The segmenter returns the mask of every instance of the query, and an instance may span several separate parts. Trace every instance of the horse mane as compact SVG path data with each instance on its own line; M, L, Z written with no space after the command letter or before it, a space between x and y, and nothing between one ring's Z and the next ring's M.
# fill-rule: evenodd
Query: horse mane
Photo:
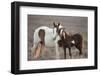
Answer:
M65 32L67 31L63 31L63 38L66 39L72 36L72 34L70 33ZM65 36L64 37L64 35L65 35Z

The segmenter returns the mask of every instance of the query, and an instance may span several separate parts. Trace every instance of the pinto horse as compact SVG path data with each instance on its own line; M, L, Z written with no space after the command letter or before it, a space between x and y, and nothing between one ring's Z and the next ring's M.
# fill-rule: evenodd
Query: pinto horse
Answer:
M59 47L63 47L64 51L64 57L66 60L66 48L70 49L69 50L69 54L72 59L71 48L71 47L75 46L79 51L79 55L82 55L83 41L83 39L81 35L77 33L72 35L73 34L70 34L66 33L64 29L60 29L58 32L60 37L61 37L61 40L58 41Z
M50 28L46 26L42 26L36 29L35 30L33 37L33 47L31 48L32 54L34 58L35 59L39 58L39 57L41 53L42 50L43 52L44 47L55 47L56 52L56 56L57 60L59 57L59 53L58 48L59 50L58 45L59 47L58 42L58 40L61 40L59 35L58 35L57 31L63 27L60 23L56 24L54 21L53 26L54 24L54 28Z

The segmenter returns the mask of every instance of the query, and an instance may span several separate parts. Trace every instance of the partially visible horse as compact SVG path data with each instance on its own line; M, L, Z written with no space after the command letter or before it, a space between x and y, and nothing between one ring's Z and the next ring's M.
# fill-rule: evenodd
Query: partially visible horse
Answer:
M64 57L66 60L66 48L70 49L69 50L69 54L72 59L71 48L71 47L75 46L79 51L79 55L82 55L83 41L82 35L77 33L72 35L72 34L65 33L67 32L65 30L61 28L61 30L60 28L58 32L59 34L60 38L61 36L61 40L58 41L59 47L62 47L64 50Z
M31 48L32 54L35 59L39 58L39 57L41 53L42 50L43 52L44 47L55 47L56 53L56 58L59 58L59 53L58 48L59 50L58 46L59 48L58 41L61 40L59 34L58 36L58 32L57 31L62 28L64 27L60 24L61 23L55 24L55 22L53 23L54 27L55 28L50 28L46 26L42 26L36 29L35 30L33 37L33 47Z

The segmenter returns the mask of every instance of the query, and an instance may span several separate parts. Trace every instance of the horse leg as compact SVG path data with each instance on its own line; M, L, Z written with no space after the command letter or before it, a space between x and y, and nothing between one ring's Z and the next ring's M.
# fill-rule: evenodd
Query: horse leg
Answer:
M79 48L80 52L79 55L82 55L82 50L84 46L83 38L80 42L80 47Z
M64 51L64 59L66 59L66 49L67 48L63 47Z
M79 50L79 55L82 55L82 47L80 47Z
M56 59L57 59L61 58L59 56L58 46L59 47L57 43L56 46L56 50L55 48L56 52Z
M79 51L79 56L82 55L82 47L80 46L76 46L76 47Z
M71 47L67 48L69 49L69 53L71 59L72 58L71 49Z
M37 46L37 48L35 50L34 59L35 59L39 58L41 51L43 47L43 46L40 42Z
M36 51L37 46L35 46L39 44L34 44L32 48L31 49L31 56L33 60L34 55Z

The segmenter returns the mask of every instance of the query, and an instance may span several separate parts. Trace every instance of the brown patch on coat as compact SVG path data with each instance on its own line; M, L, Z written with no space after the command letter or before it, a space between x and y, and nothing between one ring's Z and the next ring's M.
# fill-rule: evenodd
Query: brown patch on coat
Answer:
M40 43L44 45L45 45L45 30L41 29L40 29L38 33L39 36L41 40Z

